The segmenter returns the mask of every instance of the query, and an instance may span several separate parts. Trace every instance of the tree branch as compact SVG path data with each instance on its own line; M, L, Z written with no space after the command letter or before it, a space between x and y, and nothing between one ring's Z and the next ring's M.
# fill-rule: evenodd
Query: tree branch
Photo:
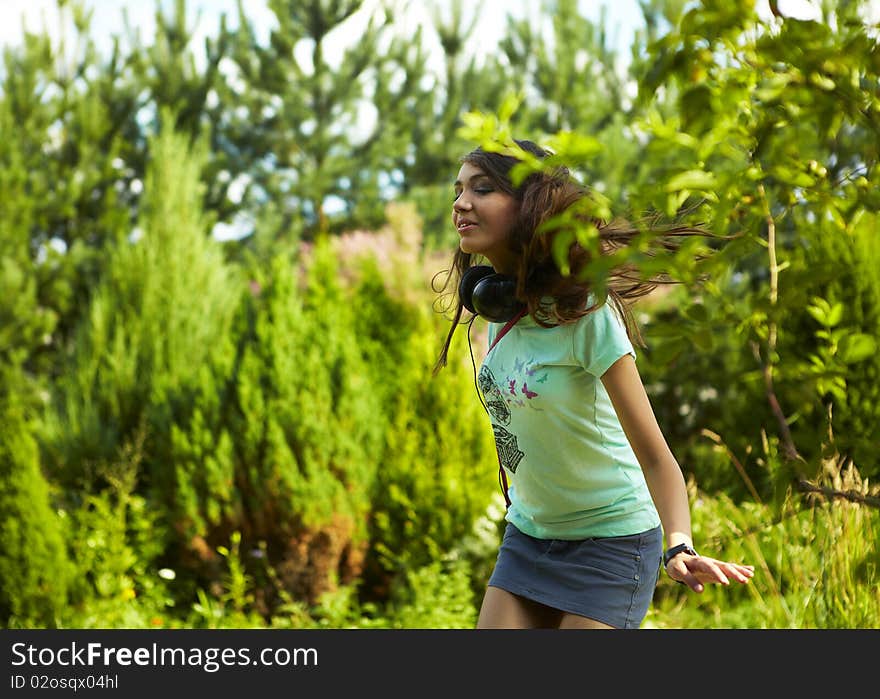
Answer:
M796 484L799 492L811 493L823 496L829 500L838 499L844 499L856 503L866 505L871 507L880 508L880 497L867 495L855 490L838 490L833 488L816 485L803 478L798 478Z

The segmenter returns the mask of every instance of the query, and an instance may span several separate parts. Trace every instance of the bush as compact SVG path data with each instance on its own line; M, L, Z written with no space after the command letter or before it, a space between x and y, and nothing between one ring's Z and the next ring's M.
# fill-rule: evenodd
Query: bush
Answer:
M32 426L12 390L18 383L14 369L0 365L0 479L0 571L0 619L5 627L56 627L67 600L67 587L70 572L62 532L62 522L52 507L49 486L41 471L37 446L32 433Z
M497 491L497 460L491 428L476 393L469 359L463 349L463 330L454 344L449 365L435 378L431 373L445 328L423 297L420 303L402 301L384 282L375 269L366 268L358 288L359 332L368 360L372 383L383 397L384 443L376 455L379 464L371 497L370 540L364 584L365 595L377 599L386 599L397 577L434 562L460 546Z

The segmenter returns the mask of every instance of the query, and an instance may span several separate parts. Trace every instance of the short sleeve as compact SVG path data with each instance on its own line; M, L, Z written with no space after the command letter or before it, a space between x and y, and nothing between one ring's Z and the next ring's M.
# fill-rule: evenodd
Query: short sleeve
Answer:
M589 373L600 378L620 357L629 354L635 358L636 354L627 334L623 321L610 302L606 302L597 309L579 320L573 335L573 350L575 359Z

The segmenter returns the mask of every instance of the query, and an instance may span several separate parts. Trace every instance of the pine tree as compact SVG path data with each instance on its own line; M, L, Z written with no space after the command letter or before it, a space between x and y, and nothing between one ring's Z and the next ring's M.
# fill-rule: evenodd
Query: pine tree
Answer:
M161 3L156 3L156 30L149 43L142 42L139 34L133 33L129 62L133 78L143 90L143 118L149 115L156 121L165 109L174 114L173 129L188 136L192 145L206 135L210 143L202 173L204 188L203 208L213 213L217 222L231 223L243 204L230 190L237 178L244 175L254 164L239 157L235 148L229 147L221 132L222 124L235 106L222 103L218 97L223 78L220 65L229 52L226 14L221 15L219 26L213 31L209 27L202 54L193 45L200 14L192 24L188 23L188 0L175 0L173 8L166 14Z
M0 175L11 189L3 192L0 235L14 234L27 243L28 257L18 259L35 285L35 292L43 311L55 317L52 333L46 333L27 361L33 372L52 374L88 301L92 286L103 272L107 250L128 234L133 224L140 173L137 169L139 140L135 121L138 89L130 84L125 74L125 62L116 45L106 62L98 54L94 41L88 36L90 17L79 2L59 3L58 20L62 27L72 26L73 32L52 40L48 34L25 34L21 46L4 48L3 82L0 86L0 126L4 135L0 149Z
M251 180L250 202L258 207L269 201L281 211L274 237L287 238L303 235L307 239L342 226L373 226L381 220L384 178L389 176L392 151L401 136L381 112L371 114L374 98L382 101L374 106L381 109L411 89L415 78L407 77L398 89L394 87L395 62L402 50L388 31L393 18L386 9L371 16L357 43L343 48L337 63L331 55L336 31L368 8L362 0L269 0L269 6L277 21L266 45L261 44L256 29L239 4L238 27L222 40L230 42L235 69L228 77L220 102L237 105L222 128L225 140L251 164L247 174ZM413 71L411 63L404 71Z
M576 0L542 0L538 23L530 18L509 21L507 34L499 46L507 62L507 72L516 77L514 81L523 98L522 103L510 120L516 136L547 143L557 150L567 145L565 139L556 145L552 140L569 133L576 135L579 149L568 148L568 163L585 183L615 202L617 213L622 213L632 181L632 172L639 157L638 143L632 131L634 107L627 93L631 78L624 58L612 44L614 28L607 19L607 9L603 5L598 22L581 15Z
M74 349L60 379L56 407L50 415L47 448L60 475L78 482L89 463L113 461L120 446L130 441L145 421L148 428L148 452L154 429L161 435L161 425L149 424L167 415L201 377L201 373L224 348L237 296L234 273L224 263L221 245L209 237L210 218L202 213L201 167L204 161L203 143L195 150L187 146L188 137L176 134L168 126L151 139L149 172L145 184L139 224L130 240L113 249L105 277L95 290L86 318L77 330ZM163 124L173 124L174 116L166 113Z
M46 66L47 42L31 36L21 56L6 49L4 55L7 72L20 66L25 69L14 76L7 75L0 104L0 192L0 572L0 625L7 627L55 627L67 596L67 565L65 544L58 515L52 508L49 485L42 471L36 436L38 411L48 383L38 370L45 367L41 359L47 340L56 327L57 316L41 297L41 272L35 261L30 236L39 219L43 188L48 184L43 173L33 169L38 158L33 141L48 128L49 107L34 99L34 91Z

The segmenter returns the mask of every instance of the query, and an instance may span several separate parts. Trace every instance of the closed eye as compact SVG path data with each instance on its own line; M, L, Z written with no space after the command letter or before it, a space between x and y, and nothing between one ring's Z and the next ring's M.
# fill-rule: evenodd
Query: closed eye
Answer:
M493 185L491 181L484 173L481 172L474 175L467 180L467 186L457 179L453 185L454 190L453 201L457 200L461 195L465 189L469 187L472 191L478 195L483 196L493 193L496 189Z
M494 192L494 188L490 187L477 187L473 189L475 193L482 196L490 194ZM463 190L461 191L454 192L453 197L453 201L457 200L461 195Z

